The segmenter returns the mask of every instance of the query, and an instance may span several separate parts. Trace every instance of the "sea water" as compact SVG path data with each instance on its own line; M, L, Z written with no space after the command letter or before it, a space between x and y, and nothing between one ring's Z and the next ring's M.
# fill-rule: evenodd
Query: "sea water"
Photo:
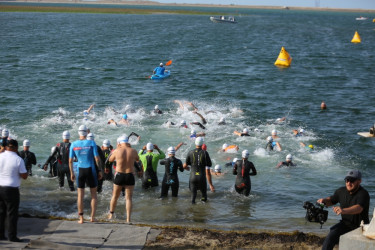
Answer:
M69 130L73 141L78 139L77 128L85 123L95 135L98 146L107 138L114 145L118 136L134 131L142 137L139 143L133 141L132 147L138 150L148 142L156 143L163 151L182 142L186 143L177 151L176 156L184 161L189 150L194 149L194 143L189 137L191 128L206 133L205 142L214 165L220 164L225 174L212 180L216 191L208 194L208 202L191 205L188 183L189 172L179 173L180 183L179 198L159 200L160 187L145 191L141 187L141 181L137 178L133 201L133 221L148 224L193 226L222 229L242 229L315 232L323 234L341 218L329 210L329 218L321 231L318 223L306 223L303 203L331 195L338 187L343 186L345 173L351 169L359 169L363 175L362 185L369 191L371 197L370 212L374 209L375 174L374 139L361 138L355 133L368 130L375 120L374 78L375 25L369 21L355 21L356 13L250 10L239 16L237 25L212 23L206 15L128 15L41 13L0 13L1 31L0 84L1 88L0 111L0 127L9 129L11 136L19 140L29 139L38 162L43 165L49 155L51 147L60 142L63 130ZM22 182L20 212L35 215L50 215L71 218L77 218L76 192L71 193L66 185L60 191L57 179L48 177L48 173L34 166L33 176ZM241 155L243 149L248 149L258 174L251 177L252 191L249 197L239 196L234 189L235 175L224 164ZM98 218L105 219L108 212L112 189L111 182L104 182L103 192L98 195ZM173 59L173 64L166 68L172 72L170 79L158 82L149 79L153 69L160 63ZM182 110L173 100L193 102L207 122L205 131L189 123L202 120L186 104ZM278 131L282 151L265 152L266 139L274 129ZM274 63L283 45L293 59L291 68L276 68ZM287 154L292 154L297 167L276 169L277 163L284 160ZM107 125L108 119L119 120L126 111L130 120L131 126ZM125 220L125 201L121 197L116 210L116 220ZM239 145L239 153L223 153L219 150L224 143ZM182 119L187 121L189 129L182 129L164 124L168 121L178 124ZM251 137L237 137L232 131L249 128ZM350 43L356 29L362 37L362 44ZM89 216L89 191L85 193L85 219ZM294 137L291 130L305 128L306 136ZM82 112L92 104L96 104L85 121ZM156 104L164 111L161 116L151 112ZM300 146L300 142L315 145L311 152ZM164 173L164 166L158 165L159 183ZM321 101L327 102L328 110L320 110ZM222 116L228 124L221 126L217 124ZM285 122L276 122L280 117L286 117Z

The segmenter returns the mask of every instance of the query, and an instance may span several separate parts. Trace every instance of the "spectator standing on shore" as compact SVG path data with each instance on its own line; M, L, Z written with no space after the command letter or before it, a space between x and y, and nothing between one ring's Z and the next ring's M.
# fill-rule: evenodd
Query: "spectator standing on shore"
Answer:
M18 149L18 141L10 139L8 142L4 152L0 154L0 240L6 240L5 233L5 221L7 217L8 223L8 229L7 227L9 241L16 242L22 242L22 240L17 237L17 231L18 213L20 200L20 196L19 187L21 183L21 179L27 179L28 175L23 159L17 155Z
M26 140L23 141L23 149L20 153L20 157L24 160L25 166L28 172L28 176L32 176L32 165L36 165L37 163L35 155L33 152L29 151L30 147L30 141L26 139Z

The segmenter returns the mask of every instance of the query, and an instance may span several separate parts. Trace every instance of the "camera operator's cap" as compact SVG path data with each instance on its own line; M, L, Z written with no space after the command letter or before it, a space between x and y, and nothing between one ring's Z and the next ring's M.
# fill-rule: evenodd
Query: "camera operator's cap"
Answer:
M360 180L362 177L361 172L358 170L350 170L347 174L345 178L345 180L349 178L353 178L358 179Z

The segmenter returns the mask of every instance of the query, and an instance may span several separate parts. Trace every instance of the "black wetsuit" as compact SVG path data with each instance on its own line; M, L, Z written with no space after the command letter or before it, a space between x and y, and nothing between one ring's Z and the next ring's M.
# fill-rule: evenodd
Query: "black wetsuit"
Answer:
M279 166L293 167L297 165L292 162L288 162L284 161L280 163Z
M159 114L163 114L163 112L159 109L154 109L154 113Z
M206 167L211 167L212 163L209 155L207 151L205 151L200 148L196 148L188 153L186 160L186 164L191 166L191 171L189 181L189 187L192 193L192 203L194 203L197 195L197 190L201 190L202 196L202 201L207 201L207 188L206 171Z
M251 136L247 133L241 133L241 137L244 136Z
M273 143L274 142L268 142L265 148L267 149L265 150L272 151L273 151L274 146Z
M28 173L29 176L32 176L32 165L36 165L37 161L36 160L35 154L33 152L27 151L22 150L21 152L20 150L20 157L24 160L26 169Z
M172 197L177 197L178 195L179 185L179 181L178 177L177 170L184 171L183 166L181 160L178 159L173 156L168 158L161 161L160 162L161 165L165 165L165 172L164 177L162 183L161 193L161 197L167 197L169 189L169 187L171 187L172 193Z
M243 194L247 197L250 193L251 189L251 184L250 175L254 175L258 174L253 163L247 160L237 160L233 168L233 174L236 175L235 188L235 189L239 194Z
M71 178L69 166L69 152L71 143L69 142L61 142L56 145L55 150L50 156L47 160L45 164L47 164L51 162L55 157L57 160L57 173L59 181L59 185L60 187L64 187L64 181L65 177L66 177L69 187L71 191L74 191L74 184L71 180Z
M55 150L51 153L51 155L47 160L44 165L48 165L50 166L50 170L49 173L50 177L54 177L58 176L57 167L58 160L57 159L57 154L55 155L52 154L57 150L53 149Z
M104 149L106 150L102 150L102 152L104 155L105 161L104 165L104 169L108 169L109 171L109 173L105 173L105 171L102 173L103 175L102 181L103 180L113 181L113 163L109 162L108 160L111 153L111 149Z
M206 129L204 125L203 125L199 122L193 122L190 124L197 125L201 128L204 129Z
M99 156L100 162L101 160L101 164L103 167L106 160L105 156L103 152L99 146L97 144L97 149ZM103 180L105 179L103 178L99 180L98 181L97 192L100 193L102 192ZM95 160L95 167L98 175L99 169L97 165ZM103 172L102 173L103 175Z

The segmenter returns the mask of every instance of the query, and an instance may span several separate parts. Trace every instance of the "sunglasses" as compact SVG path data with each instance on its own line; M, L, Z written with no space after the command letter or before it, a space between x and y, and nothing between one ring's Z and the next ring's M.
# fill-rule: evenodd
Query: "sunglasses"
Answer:
M345 179L345 182L348 182L353 183L358 179L351 177L349 177Z

